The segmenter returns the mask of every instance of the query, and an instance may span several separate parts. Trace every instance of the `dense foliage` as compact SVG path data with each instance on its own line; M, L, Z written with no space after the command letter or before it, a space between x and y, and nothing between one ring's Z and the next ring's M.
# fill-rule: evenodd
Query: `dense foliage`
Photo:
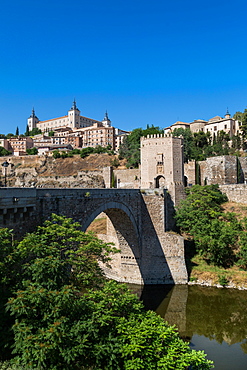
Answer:
M153 124L151 127L147 126L148 127L144 130L141 128L134 129L131 133L131 134L125 137L122 144L121 144L119 152L119 158L126 158L127 160L127 167L138 167L140 163L140 138L142 137L146 137L147 135L160 134L164 134L164 131L158 127L154 127Z
M42 131L40 129L36 128L36 127L31 130L30 131L28 126L27 124L26 133L25 131L25 136L34 136L42 133Z
M31 148L26 150L26 151L28 155L37 155L38 153L38 149L35 147Z
M209 157L223 155L228 155L232 154L239 155L239 149L244 148L244 141L243 137L239 134L235 135L230 138L229 134L223 131L218 132L218 134L212 137L209 132L205 133L201 131L193 133L189 129L177 128L171 134L176 137L182 136L184 140L184 159L186 163L190 160L194 160L199 161L204 160ZM229 143L231 139L231 147Z
M90 155L91 154L97 154L106 153L113 156L114 152L109 144L107 147L103 147L99 145L95 147L89 147L81 149L74 149L68 152L61 152L58 150L54 150L53 152L53 156L55 159L58 158L62 158L73 157L74 154L78 154L82 157L80 158L84 158Z
M6 156L11 154L11 152L7 150L3 147L0 146L0 156Z
M189 365L195 370L212 368L211 362L206 360L203 352L191 350L179 337L175 328L171 327L153 312L146 312L136 296L130 293L126 286L111 281L105 282L98 260L108 263L110 252L116 252L115 248L97 239L94 235L81 232L79 224L60 216L53 215L51 221L47 221L33 233L28 234L14 246L11 231L4 229L0 230L1 254L0 287L5 301L9 297L3 326L3 316L0 321L9 337L5 336L5 345L13 344L14 361L18 369L49 369L53 370L86 369L104 370L175 369L185 370ZM0 353L0 360L6 358L6 349ZM1 306L3 312L4 301Z
M227 197L220 192L218 185L213 185L205 186L196 185L186 189L187 194L187 198L181 202L177 209L175 217L178 225L182 231L192 236L194 240L198 252L202 254L208 262L220 266L227 267L236 263L245 269L247 266L247 240L246 236L247 224L247 220L245 219L238 221L235 214L231 213L224 213L220 205L227 201Z
M239 111L234 114L233 118L240 121L242 124L241 128L244 139L247 139L247 109L245 109L243 113ZM247 145L247 143L245 143L245 148L243 149L246 149Z

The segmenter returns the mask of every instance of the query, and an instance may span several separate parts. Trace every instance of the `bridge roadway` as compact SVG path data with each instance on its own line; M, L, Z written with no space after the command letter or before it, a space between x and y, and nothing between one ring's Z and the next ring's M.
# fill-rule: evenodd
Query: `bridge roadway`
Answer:
M118 281L139 284L187 284L187 272L184 257L184 245L182 237L171 232L166 232L170 217L166 190L112 189L102 189L56 188L52 189L34 188L0 188L0 227L7 227L13 229L17 237L33 230L53 213L64 215L80 223L84 232L96 217L103 212L107 218L107 233L101 236L105 241L112 242L122 251L113 257L110 270L104 266L106 275Z

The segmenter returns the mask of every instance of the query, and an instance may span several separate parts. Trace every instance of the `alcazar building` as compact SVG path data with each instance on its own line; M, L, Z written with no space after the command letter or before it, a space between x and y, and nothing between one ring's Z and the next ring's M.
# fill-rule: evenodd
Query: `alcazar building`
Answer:
M121 130L112 126L107 111L105 114L104 119L100 121L83 116L77 106L75 99L67 115L43 121L40 121L36 115L34 109L33 109L31 114L27 121L29 131L31 131L35 128L41 129L42 135L36 135L33 139L33 145L38 148L39 153L42 154L45 152L56 148L61 149L69 149L101 146L105 147L110 145L112 149L117 151L125 136L130 133L127 131ZM47 135L52 131L54 135Z
M36 115L34 109L33 109L32 113L28 119L28 126L30 131L36 128L40 129L43 133L53 131L59 128L63 127L67 127L73 130L75 129L88 127L92 126L97 122L100 126L107 127L111 127L111 122L106 111L104 119L100 121L82 116L80 110L77 108L75 99L71 108L68 112L68 115L48 120L40 121Z

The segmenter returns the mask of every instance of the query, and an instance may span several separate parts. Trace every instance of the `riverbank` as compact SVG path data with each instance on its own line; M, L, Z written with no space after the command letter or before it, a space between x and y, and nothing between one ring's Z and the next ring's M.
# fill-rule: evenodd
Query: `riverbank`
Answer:
M237 289L242 290L247 290L247 271L241 270L236 266L226 269L207 264L207 262L200 256L196 255L191 259L188 267L190 271L188 284L193 285L212 286L221 288L224 287Z

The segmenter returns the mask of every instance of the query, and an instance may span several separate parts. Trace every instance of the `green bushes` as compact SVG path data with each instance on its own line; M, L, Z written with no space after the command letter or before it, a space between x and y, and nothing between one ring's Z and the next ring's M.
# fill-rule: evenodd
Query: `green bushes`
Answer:
M97 153L95 154L108 153L109 155L113 155L114 153L113 149L112 151L110 144L106 147L99 146L93 147L89 147L81 149L74 149L68 152L61 152L58 150L54 150L53 153L53 158L62 158L73 157L74 153L76 155L80 155L82 159L92 154Z
M246 220L238 221L235 214L231 213L224 213L221 208L221 204L227 201L227 197L221 193L217 185L204 186L196 185L186 190L187 198L183 201L177 209L175 218L180 229L193 237L194 239L197 251L209 262L217 266L228 267L236 263L245 269L247 266L247 240L246 236L247 224Z
M211 369L212 362L206 360L203 352L191 350L188 345L180 339L176 329L170 326L161 318L152 312L146 312L136 296L130 293L125 285L105 280L98 261L109 262L109 253L118 252L114 247L99 240L91 233L86 234L80 231L80 225L61 216L53 215L50 221L47 221L34 232L27 235L15 245L12 241L11 232L6 229L0 230L1 254L0 284L1 292L5 292L5 300L1 294L1 308L5 308L5 303L8 298L4 327L13 336L5 340L5 346L13 348L13 360L16 366L12 370L31 369L70 370L100 370L179 369L184 370L191 366L196 370ZM0 354L0 360L6 360L6 347ZM3 325L3 316L0 315L0 324Z

